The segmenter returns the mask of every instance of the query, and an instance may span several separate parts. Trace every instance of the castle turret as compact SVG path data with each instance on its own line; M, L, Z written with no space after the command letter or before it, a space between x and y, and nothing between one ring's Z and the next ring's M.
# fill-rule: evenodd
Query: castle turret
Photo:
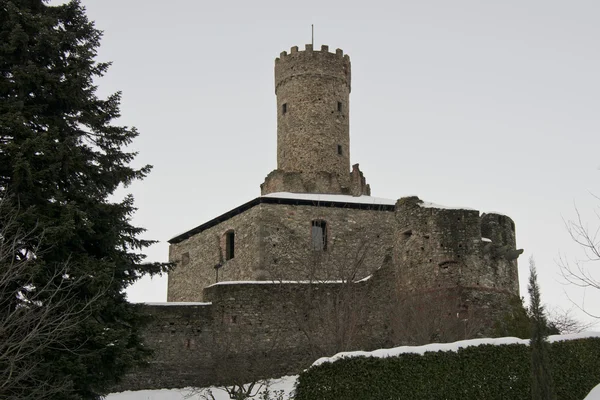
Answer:
M452 316L456 315L463 320L473 317L482 321L480 327L491 326L494 320L506 310L512 298L519 298L517 258L524 251L516 248L514 224L509 217L496 214L479 215L479 211L459 208L453 209L424 202L416 197L405 197L396 202L396 234L394 246L394 259L399 279L397 286L400 291L419 300L416 304L438 307L436 311L442 310ZM442 302L451 308L441 307Z
M263 194L280 191L363 195L371 193L359 169L357 164L350 173L349 102L349 97L351 86L351 69L349 57L339 48L332 54L327 46L323 45L320 51L313 50L313 45L306 45L305 51L299 51L297 46L292 47L290 53L284 51L275 61L275 91L277 98L277 169L268 176L261 188Z

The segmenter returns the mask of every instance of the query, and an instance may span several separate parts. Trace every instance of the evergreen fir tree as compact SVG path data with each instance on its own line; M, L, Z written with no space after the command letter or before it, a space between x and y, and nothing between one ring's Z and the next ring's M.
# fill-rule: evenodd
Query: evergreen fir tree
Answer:
M493 337L517 337L523 339L529 339L531 336L531 317L527 309L524 304L524 299L514 296L509 300L508 309L505 313L501 315L495 323L491 331Z
M505 313L501 315L495 323L490 332L493 337L517 337L523 339L530 339L532 334L532 323L534 322L531 309L525 306L523 297L519 298L515 296L509 300L508 309ZM551 335L557 334L561 334L554 321L549 321L545 319L547 333Z
M537 280L537 274L534 260L530 257L530 275L528 289L530 297L530 310L532 323L530 344L531 350L532 400L552 400L556 399L553 380L550 369L549 348L549 344L547 340L548 332L548 325L541 299L540 289Z
M64 5L50 6L43 0L0 0L0 195L18 209L18 224L22 231L39 233L21 241L20 247L35 263L33 288L57 289L46 301L60 299L61 279L76 279L80 283L76 295L70 294L69 304L80 303L87 317L64 332L62 343L36 355L45 360L43 373L50 379L68 380L70 388L55 399L97 399L131 367L146 362L149 351L142 345L139 330L144 319L136 306L126 301L124 289L144 275L165 272L170 265L161 263L144 263L141 250L154 242L139 238L144 230L131 224L131 216L135 210L132 196L116 203L109 198L116 189L146 176L151 167L133 168L130 164L136 154L123 150L138 134L135 128L115 125L112 121L119 117L120 92L101 100L97 96L94 80L104 75L110 65L95 60L102 33L87 18L79 1L73 0ZM17 301L3 302L2 313L17 308ZM24 383L22 397L17 392L13 398L25 398L28 388ZM66 263L68 273L56 274Z

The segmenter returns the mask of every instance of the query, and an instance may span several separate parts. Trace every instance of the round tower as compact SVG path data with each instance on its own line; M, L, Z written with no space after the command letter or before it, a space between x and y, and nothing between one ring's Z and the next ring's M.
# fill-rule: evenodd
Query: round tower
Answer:
M289 54L284 51L275 61L275 91L277 98L277 169L287 173L301 173L305 178L312 179L318 176L322 179L324 175L333 180L337 179L339 185L342 189L350 187L349 97L351 80L350 59L340 48L334 53L329 52L328 46L323 45L320 51L314 51L312 45L306 45L305 51L299 51L297 46L292 47Z

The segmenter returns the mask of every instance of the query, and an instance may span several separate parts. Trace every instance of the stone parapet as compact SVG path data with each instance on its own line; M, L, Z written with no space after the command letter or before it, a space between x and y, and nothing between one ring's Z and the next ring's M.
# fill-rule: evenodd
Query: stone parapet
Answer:
M261 186L261 195L280 192L303 193L338 194L342 194L356 196L370 196L371 192L370 187L366 182L364 175L360 170L358 164L355 164L348 178L345 182L340 182L337 175L323 171L310 173L292 172L277 169L273 171L266 177L264 182Z

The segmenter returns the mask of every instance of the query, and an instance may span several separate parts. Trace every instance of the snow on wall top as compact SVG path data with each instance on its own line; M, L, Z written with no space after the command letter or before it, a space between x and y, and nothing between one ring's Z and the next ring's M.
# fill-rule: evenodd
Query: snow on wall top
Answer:
M380 349L368 352L364 351L341 352L331 357L323 357L315 361L311 366L317 366L326 363L334 362L341 359L356 357L373 357L380 358L393 357L408 353L423 355L426 352L449 351L456 351L460 348L490 344L494 345L517 344L529 345L529 339L521 339L513 337L506 337L504 338L489 338L465 340L451 343L437 343L420 346L404 346L387 349ZM579 339L591 337L600 337L600 332L587 332L583 333L562 335L554 335L548 337L550 343L554 342Z
M447 209L458 210L465 210L478 211L474 209L466 207L458 207L446 206L433 203L424 201L422 201L419 205L420 207L425 208Z
M362 204L387 205L395 206L396 200L391 199L367 196L352 196L348 195L326 194L303 193L277 192L261 196L268 198L291 199L298 200L321 201L332 202ZM473 210L475 209L464 207L453 207L422 201L419 205L424 208L452 209L469 210Z
M345 282L341 280L325 280L327 281L315 280L311 281L307 280L296 281L284 280L278 280L276 281L224 281L220 282L207 286L207 288L215 286L228 285L250 284L257 285L282 284L280 283L289 284L339 284Z
M205 306L212 305L212 302L146 302L141 304L152 306Z

